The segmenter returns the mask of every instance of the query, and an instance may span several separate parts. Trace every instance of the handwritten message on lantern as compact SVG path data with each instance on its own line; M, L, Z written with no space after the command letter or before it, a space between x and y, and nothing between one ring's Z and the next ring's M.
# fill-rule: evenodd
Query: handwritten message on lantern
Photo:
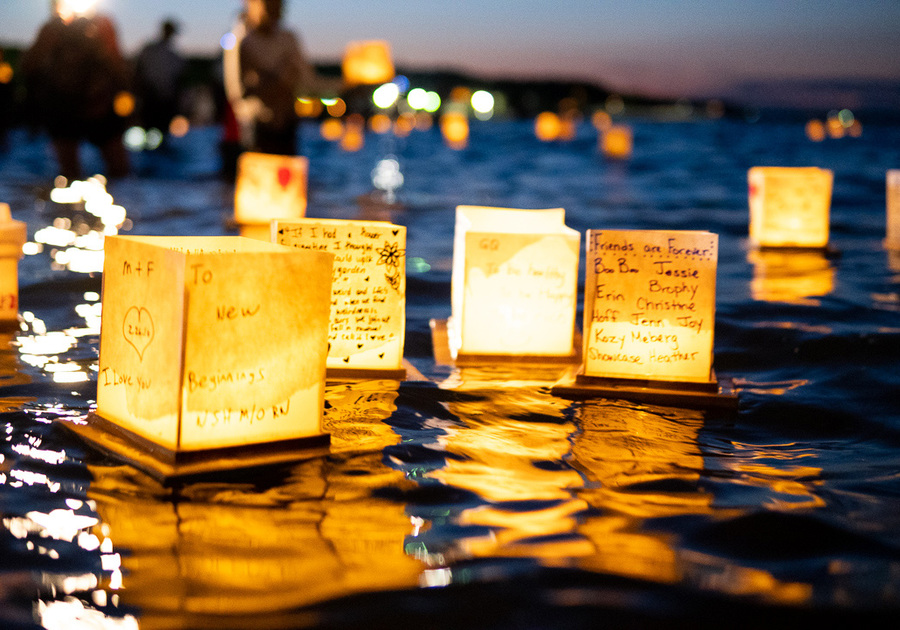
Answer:
M718 235L706 232L672 231L589 230L588 235L584 316L584 372L586 376L647 379L668 381L709 382L712 365Z
M240 224L268 224L273 219L285 219L305 217L307 202L308 158L300 156L287 156L245 152L238 158L238 170L235 191L235 221Z
M828 243L833 175L831 170L809 167L799 168L777 167L753 167L748 172L750 223L749 233L752 244L761 247L826 247Z
M321 431L332 255L322 252L309 252L239 237L106 237L98 389L98 415L171 450L191 450L249 444L318 435Z
M278 243L304 249L329 252L335 256L331 292L328 368L396 369L401 367L405 332L406 274L405 269L406 227L385 222L316 219L273 222L273 237Z
M457 208L452 273L452 316L447 326L452 354L562 356L572 353L576 303L580 234L564 225L564 209L525 210L461 206Z
M887 231L886 238L886 245L892 249L900 249L900 170L894 170L887 171L886 180Z

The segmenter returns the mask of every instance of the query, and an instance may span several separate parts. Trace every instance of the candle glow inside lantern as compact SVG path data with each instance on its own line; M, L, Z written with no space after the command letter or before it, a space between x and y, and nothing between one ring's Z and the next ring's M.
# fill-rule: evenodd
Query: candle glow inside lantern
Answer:
M454 359L460 356L564 357L573 355L580 234L564 225L564 209L530 210L461 206L457 208L452 271L452 316L447 324L449 351Z
M827 248L829 236L829 218L833 179L833 171L812 167L754 167L748 170L750 221L749 234L751 243L757 247Z
M584 376L591 377L642 379L656 381L710 383L712 370L718 236L709 232L691 231L613 230L589 230L586 263L584 320Z
M395 71L391 56L390 45L387 41L374 40L372 41L352 41L346 46L342 64L342 73L345 84L349 87L360 85L376 85L392 81L395 75Z
M396 376L405 377L405 371L402 367L405 326L406 284L406 227L381 221L336 220L308 218L290 221L273 221L272 240L280 244L304 249L334 253L335 258L331 298L330 324L327 366L329 376L349 376L374 371L386 377Z
M5 203L0 203L0 323L16 322L18 314L18 261L23 255L22 248L26 240L27 225L23 222L12 219L9 206Z
M892 250L900 250L900 170L894 169L888 171L886 177L886 197L887 219L887 230L885 245Z
M117 237L106 237L98 385L97 416L162 450L168 459L186 453L321 436L329 305L333 255L323 252L300 251L275 244L236 237Z
M268 226L271 220L297 218L305 217L307 202L308 158L301 156L287 156L245 152L239 157L237 178L235 189L235 222L241 225L263 224Z

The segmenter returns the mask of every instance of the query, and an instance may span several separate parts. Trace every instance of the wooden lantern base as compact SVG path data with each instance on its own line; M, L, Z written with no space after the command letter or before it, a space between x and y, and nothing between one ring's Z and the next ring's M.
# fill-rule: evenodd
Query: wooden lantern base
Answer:
M220 474L239 470L284 464L311 459L329 454L330 438L329 434L267 443L193 451L174 451L152 442L94 413L82 421L64 421L63 425L106 454L144 472L163 483L194 477Z
M725 377L718 379L713 371L709 382L698 383L690 382L657 381L644 379L608 378L584 376L583 366L570 372L552 386L551 393L560 397L574 399L607 398L628 400L636 402L695 409L715 409L736 410L738 406L738 396L730 378Z
M470 354L460 353L454 358L450 350L447 324L447 320L441 320L431 319L430 324L435 362L440 365L446 365L459 367L493 365L522 365L567 366L581 363L581 357L580 351L581 343L580 336L576 333L572 351L567 355L514 355Z
M386 380L403 381L407 380L408 376L412 376L414 380L420 380L417 370L404 360L402 367L395 369L365 369L343 368L327 368L326 373L326 380L328 383L337 382L350 382L368 380Z

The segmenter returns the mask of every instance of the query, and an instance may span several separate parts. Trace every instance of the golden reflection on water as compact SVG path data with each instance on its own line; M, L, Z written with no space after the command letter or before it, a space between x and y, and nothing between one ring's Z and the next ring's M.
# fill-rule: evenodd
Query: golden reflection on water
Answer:
M672 534L647 530L644 519L688 515L709 515L719 519L742 514L740 510L714 506L714 496L698 484L708 465L707 458L700 450L698 438L704 423L703 413L698 411L628 406L612 401L587 402L575 414L582 424L572 449L573 465L584 471L589 483L577 494L595 509L590 516L581 520L577 530L594 544L594 551L575 562L578 568L667 583L688 582L699 588L735 594L763 596L774 601L800 603L811 598L812 588L807 584L783 583L767 572L750 567L742 567L678 547ZM779 478L768 484L771 491L796 490L787 479Z
M215 615L269 615L352 593L418 586L424 565L404 552L404 540L420 526L410 519L403 504L373 496L373 488L413 488L403 472L384 465L382 450L400 439L383 420L391 414L398 383L382 381L328 387L325 425L332 435L332 456L299 463L269 481L257 472L247 472L247 481L192 481L169 489L125 467L90 467L93 478L90 494L100 518L118 549L124 549L122 603L142 609L141 621L157 625L186 617L193 626L215 627Z
M114 203L113 197L106 191L106 180L101 176L96 176L84 181L74 181L70 183L61 177L56 181L56 186L50 193L50 199L56 212L62 215L54 218L51 224L36 230L32 241L24 244L22 252L26 255L36 255L48 251L51 261L51 268L89 274L102 272L104 255L103 249L105 236L118 234L120 230L129 230L132 224L126 216L125 208Z
M762 301L807 305L817 305L821 302L815 298L828 296L834 289L835 269L823 253L817 250L803 251L791 250L787 251L751 249L748 253L748 261L753 265L754 273L751 283L751 294L754 299Z

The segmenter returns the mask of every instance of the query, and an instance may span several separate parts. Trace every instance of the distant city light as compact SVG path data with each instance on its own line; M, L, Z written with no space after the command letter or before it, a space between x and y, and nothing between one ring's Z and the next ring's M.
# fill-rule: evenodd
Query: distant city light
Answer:
M393 82L391 83L385 83L375 90L372 97L374 104L381 109L386 109L394 105L399 97L400 93L400 88Z
M412 109L417 110L425 109L428 101L428 98L426 90L419 88L415 88L410 90L407 96L407 102Z
M228 32L221 37L220 41L220 45L223 50L233 50L237 43L237 37L232 33Z
M486 91L482 90L478 90L472 94L471 101L471 105L476 115L479 120L488 120L493 114L495 102L493 95Z
M442 103L440 97L437 93L429 90L426 94L426 103L424 109L426 112L433 113L437 112L440 108Z
M406 93L409 89L410 85L410 81L406 76L402 75L397 75L392 82L397 86L400 93Z

